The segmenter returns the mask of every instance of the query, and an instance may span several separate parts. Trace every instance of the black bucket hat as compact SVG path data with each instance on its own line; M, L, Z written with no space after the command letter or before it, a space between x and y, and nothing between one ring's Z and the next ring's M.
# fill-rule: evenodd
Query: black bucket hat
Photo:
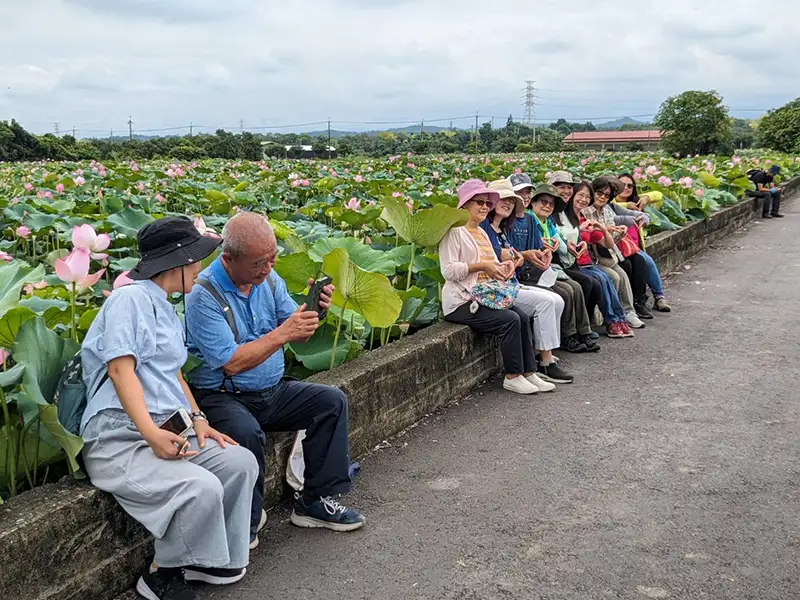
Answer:
M212 253L222 243L221 239L202 235L189 218L181 216L160 218L142 227L137 234L137 243L141 259L128 275L132 280L146 280L162 272L201 261Z

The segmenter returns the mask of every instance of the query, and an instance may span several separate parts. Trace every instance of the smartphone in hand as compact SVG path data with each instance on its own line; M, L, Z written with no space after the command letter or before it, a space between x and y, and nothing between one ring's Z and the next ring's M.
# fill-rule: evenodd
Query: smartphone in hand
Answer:
M166 420L159 427L180 436L186 440L183 445L179 450L179 453L183 453L189 448L190 444L187 439L193 429L193 424L185 408L179 408Z
M327 310L323 309L319 306L320 295L324 288L326 286L332 283L332 278L326 275L312 283L306 298L306 306L308 311L316 311L320 320L324 319L327 314Z

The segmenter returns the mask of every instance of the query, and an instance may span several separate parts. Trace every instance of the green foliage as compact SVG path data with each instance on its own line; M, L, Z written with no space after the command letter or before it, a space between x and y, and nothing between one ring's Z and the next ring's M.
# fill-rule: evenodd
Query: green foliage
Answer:
M761 145L782 152L800 152L800 97L783 106L769 112L758 121L758 140Z
M728 109L722 103L722 97L714 90L708 92L698 91L687 91L677 96L669 97L661 106L654 120L654 125L663 132L662 146L667 152L684 155L699 154L709 154L716 151L724 151L730 143L731 135L731 125L728 115Z

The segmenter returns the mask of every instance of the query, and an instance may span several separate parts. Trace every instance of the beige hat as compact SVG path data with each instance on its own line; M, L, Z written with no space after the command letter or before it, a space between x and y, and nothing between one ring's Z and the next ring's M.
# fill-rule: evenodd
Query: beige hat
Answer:
M563 183L572 184L576 183L575 179L574 179L572 174L566 171L556 171L551 174L547 181L548 185L555 185L559 183Z
M498 192L500 196L500 199L513 198L515 201L515 211L519 212L525 209L524 208L523 199L515 192L511 183L508 179L501 179L488 183L487 187Z

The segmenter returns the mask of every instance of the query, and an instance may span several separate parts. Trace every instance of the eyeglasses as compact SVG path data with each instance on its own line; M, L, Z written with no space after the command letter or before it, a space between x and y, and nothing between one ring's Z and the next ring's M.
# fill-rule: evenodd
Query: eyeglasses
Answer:
M489 200L472 200L475 204L476 205L480 207L491 207L493 203Z
M543 199L541 200L538 201L542 204L542 206L548 207L546 206L554 206L554 201L551 199Z
M634 186L633 183L625 183L624 185L625 189L633 189Z
M610 191L596 191L595 193L595 197L603 197L607 198L610 197Z

